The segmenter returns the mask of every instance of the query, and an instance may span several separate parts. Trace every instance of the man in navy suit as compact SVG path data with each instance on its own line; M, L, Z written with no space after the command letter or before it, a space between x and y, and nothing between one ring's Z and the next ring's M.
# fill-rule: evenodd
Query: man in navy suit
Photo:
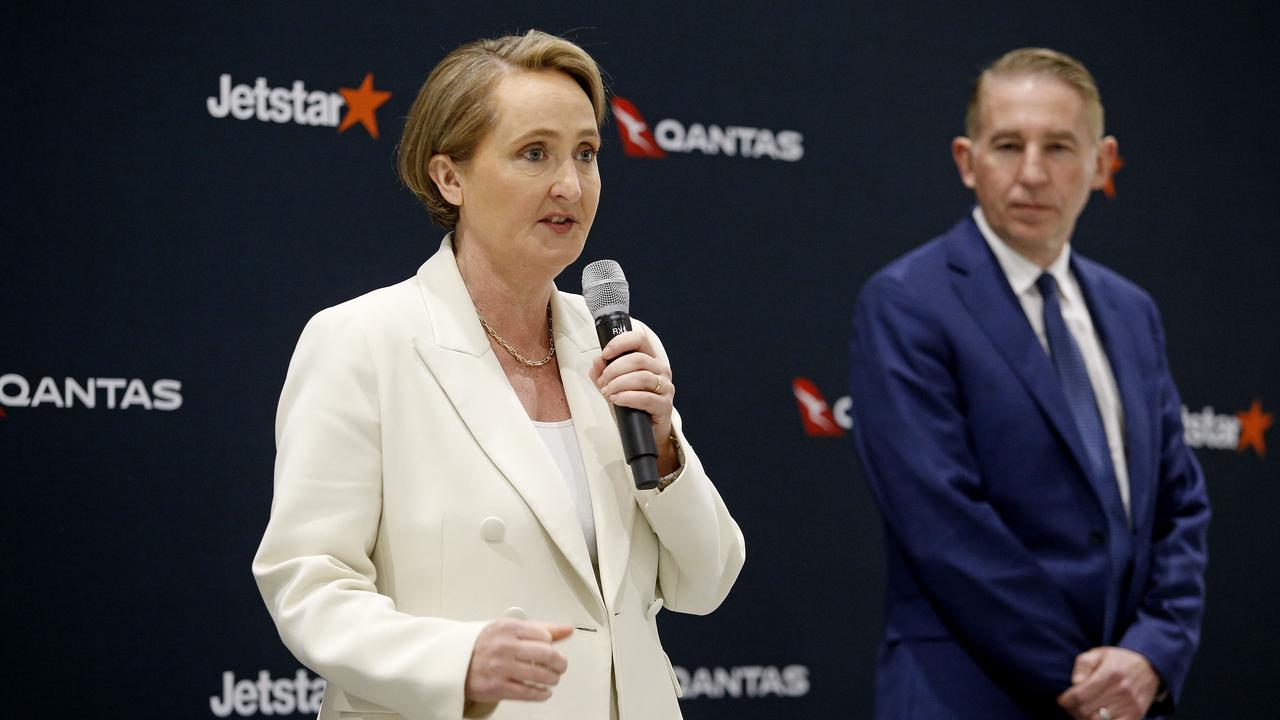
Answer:
M1069 240L1091 191L1105 186L1118 149L1115 138L1103 136L1103 112L1096 85L1083 64L1055 50L1012 50L978 77L966 118L967 136L954 139L952 151L962 180L976 195L977 207L948 232L890 264L868 281L858 300L851 346L854 439L886 529L888 587L886 628L877 677L876 718L1075 718L1079 720L1130 720L1172 712L1200 637L1209 506L1200 466L1184 443L1180 400L1167 366L1160 316L1150 296L1129 281L1073 251Z

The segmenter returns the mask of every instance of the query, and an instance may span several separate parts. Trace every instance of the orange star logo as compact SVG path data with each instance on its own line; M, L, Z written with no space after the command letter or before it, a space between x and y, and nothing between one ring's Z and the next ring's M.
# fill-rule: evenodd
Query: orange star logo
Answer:
M346 114L338 128L338 132L343 132L359 121L374 139L379 139L375 110L391 97L391 92L373 89L373 74L369 71L358 88L339 87L339 91L345 100L348 107Z
M1255 398L1249 410L1236 413L1238 419L1240 423L1240 433L1237 451L1242 452L1248 447L1252 447L1259 456L1265 457L1266 451L1264 433L1272 424L1274 415L1262 411L1261 401Z
M1115 176L1126 164L1122 156L1117 153L1111 164L1109 175L1103 189L1105 196L1110 200L1116 200Z

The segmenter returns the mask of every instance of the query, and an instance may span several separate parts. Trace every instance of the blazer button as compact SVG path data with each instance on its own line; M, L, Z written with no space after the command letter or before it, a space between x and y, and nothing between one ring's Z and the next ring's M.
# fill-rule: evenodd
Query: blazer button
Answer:
M510 618L521 620L528 620L527 612L522 608L513 606L507 609L503 612L503 616Z
M1099 547L1105 544L1105 536L1102 531L1095 529L1088 532L1088 540L1091 546Z
M664 606L664 599L660 597L651 602L646 611L646 618L653 619Z
M491 516L484 519L481 524L480 529L481 536L486 542L493 543L501 542L505 534L505 524L500 518Z

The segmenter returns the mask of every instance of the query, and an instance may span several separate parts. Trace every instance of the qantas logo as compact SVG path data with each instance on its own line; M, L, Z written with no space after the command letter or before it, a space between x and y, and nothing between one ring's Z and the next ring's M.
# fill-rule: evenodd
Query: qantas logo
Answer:
M686 124L671 118L662 119L651 129L633 103L625 98L616 96L610 101L625 154L632 157L656 159L666 157L667 153L697 153L756 159L764 158L792 162L797 161L804 157L803 135L793 130L776 131L764 128L695 123Z
M220 119L229 117L240 120L256 119L263 122L290 123L307 126L336 127L340 133L359 123L374 140L380 138L375 111L391 97L391 93L373 88L373 72L368 72L358 88L341 87L334 93L308 89L303 81L295 80L290 87L269 87L266 77L257 77L253 85L242 83L233 85L231 75L227 73L220 74L218 94L207 98L206 107L210 116ZM344 106L348 109L343 117L339 117Z
M0 374L0 419L7 416L6 408L35 408L43 406L62 409L74 408L120 410L135 408L143 410L174 411L183 407L182 383L175 379L159 379L149 383L137 378L90 377L82 381L68 377L60 379L46 376L33 382L18 373Z
M797 402L800 417L806 434L813 437L841 437L852 427L852 419L848 412L852 403L848 396L840 397L833 406L829 405L821 392L809 378L798 377L793 380L793 394Z
M658 144L651 131L633 104L624 98L614 96L611 103L617 123L625 154L633 157L662 158L667 155Z
M682 700L735 698L800 697L807 695L811 691L810 671L807 665L794 664L783 666L769 665L723 666L686 668L679 665L673 665L673 670L682 691L680 695Z

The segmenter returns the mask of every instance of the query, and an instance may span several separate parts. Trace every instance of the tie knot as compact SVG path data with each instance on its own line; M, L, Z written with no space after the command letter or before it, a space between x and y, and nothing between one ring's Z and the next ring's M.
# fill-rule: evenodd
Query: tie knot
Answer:
M1037 278L1036 283L1038 289L1041 294L1042 298L1048 299L1052 297L1056 299L1056 293L1057 285L1056 280L1052 274L1044 272Z

